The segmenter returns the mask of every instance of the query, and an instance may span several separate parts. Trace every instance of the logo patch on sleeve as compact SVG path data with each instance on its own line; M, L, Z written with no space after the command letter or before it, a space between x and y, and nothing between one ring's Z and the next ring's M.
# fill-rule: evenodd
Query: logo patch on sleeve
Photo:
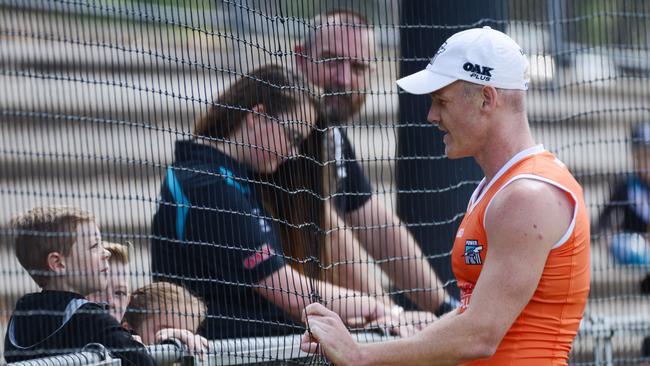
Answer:
M275 252L268 244L264 244L252 255L244 259L243 264L244 268L249 270L253 269L265 261L271 258L271 256L275 254Z
M479 244L477 240L466 240L465 250L463 255L465 258L465 264L470 265L482 265L482 260L480 254L483 249L483 246Z

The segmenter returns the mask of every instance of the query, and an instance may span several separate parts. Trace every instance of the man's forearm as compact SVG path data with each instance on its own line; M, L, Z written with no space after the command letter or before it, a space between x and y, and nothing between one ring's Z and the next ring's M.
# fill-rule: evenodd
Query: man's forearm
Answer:
M404 258L386 262L382 266L397 287L406 290L406 296L423 310L435 312L445 299L445 291L432 268L419 247L404 226L386 227L383 233L375 233L376 240L367 240L388 249L384 258Z
M352 289L374 296L381 296L384 292L381 280L383 273L379 267L374 264L368 254L362 247L359 241L352 230L346 227L346 223L336 212L330 204L327 207L326 221L327 227L331 230L326 237L326 243L330 259L334 265L331 271L326 271L326 280L340 286Z
M472 328L472 320L462 315L456 314L442 318L415 335L411 337L388 342L364 344L359 346L360 350L357 365L397 365L401 366L438 365L455 365L472 360L488 357L494 352L495 340L485 339L485 332Z
M345 216L348 221L354 228L361 245L375 258L381 260L381 266L397 287L407 290L407 296L423 310L436 311L440 305L445 299L446 293L438 278L413 237L405 226L391 210L386 209L378 199L374 197L363 206Z

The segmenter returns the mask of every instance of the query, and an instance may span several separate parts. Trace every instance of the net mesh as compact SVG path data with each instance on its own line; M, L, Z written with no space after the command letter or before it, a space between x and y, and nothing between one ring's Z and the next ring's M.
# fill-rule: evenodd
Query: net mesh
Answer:
M312 364L327 363L325 356L300 354L296 336L306 329L299 316L306 303L320 302L338 312L360 339L379 340L379 333L395 331L388 323L366 326L380 312L416 311L410 321L417 326L430 324L432 315L455 307L459 292L449 266L451 245L469 197L482 176L475 164L446 160L440 134L425 120L429 99L397 92L396 78L424 67L445 38L459 30L486 25L505 31L528 53L531 82L526 104L533 136L568 166L583 187L592 226L591 290L584 319L571 351L570 364L638 364L650 356L649 285L650 243L646 243L650 220L649 155L650 147L648 3L628 0L542 1L496 1L490 7L478 0L420 2L405 0L316 1L34 0L0 0L0 151L1 247L0 328L6 333L12 313L32 319L46 308L60 320L66 309L47 297L40 308L15 309L18 298L40 290L32 276L58 279L40 263L27 272L16 257L15 245L28 245L22 256L38 257L38 244L14 240L34 229L11 226L10 219L35 207L62 205L77 207L92 213L102 235L50 225L44 232L47 238L76 238L91 245L98 240L111 254L110 271L91 300L111 302L115 316L141 335L145 344L156 343L155 333L164 328L199 333L214 342L210 364L265 362ZM103 262L72 253L80 279L95 278ZM169 338L183 339L187 334L169 332ZM89 313L101 317L107 310L97 308Z

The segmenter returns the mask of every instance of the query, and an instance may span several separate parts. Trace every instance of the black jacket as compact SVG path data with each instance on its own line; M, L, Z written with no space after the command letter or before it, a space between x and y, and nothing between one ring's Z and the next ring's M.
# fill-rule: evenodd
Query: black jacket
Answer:
M650 187L635 175L630 175L625 179L617 183L609 200L599 217L597 228L598 232L609 231L616 232L620 231L641 233L644 234L648 232L650 227Z
M116 357L121 359L123 365L133 365L144 366L155 365L154 361L149 355L144 345L134 340L131 334L123 328L106 310L101 304L85 302L83 296L71 292L55 291L43 291L39 293L27 294L18 300L5 337L5 359L9 362L14 362L52 356L80 351L88 343L100 343ZM75 303L81 304L76 310L71 304ZM66 310L68 310L68 319L66 322Z
M189 141L177 141L174 165L169 168L161 190L161 198L152 225L151 259L152 273L155 279L174 282L182 285L204 300L207 306L207 317L200 329L200 333L209 339L272 336L304 332L304 326L293 322L285 312L267 300L254 289L254 285L285 266L278 223L273 221L262 205L255 185L246 166L242 165L213 147Z

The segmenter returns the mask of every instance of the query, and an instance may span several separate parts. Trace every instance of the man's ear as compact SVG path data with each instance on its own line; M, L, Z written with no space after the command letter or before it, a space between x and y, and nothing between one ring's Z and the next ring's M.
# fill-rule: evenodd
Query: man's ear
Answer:
M481 110L484 112L491 112L495 110L497 106L497 102L498 94L497 89L491 86L484 86L481 90L481 95L482 101Z
M52 252L48 254L46 263L47 265L47 269L51 271L58 272L63 271L66 267L64 257L61 253L57 252Z

